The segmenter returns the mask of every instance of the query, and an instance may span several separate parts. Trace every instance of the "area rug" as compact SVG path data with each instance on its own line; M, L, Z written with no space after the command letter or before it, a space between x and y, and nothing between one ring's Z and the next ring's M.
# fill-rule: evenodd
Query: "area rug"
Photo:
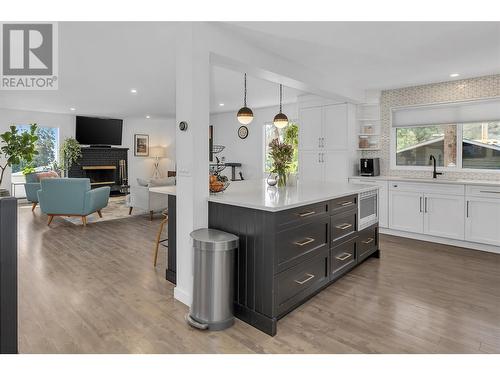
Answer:
M103 208L101 211L103 217L101 219L97 213L90 214L87 218L87 224L97 222L107 221L127 218L132 216L145 215L149 218L149 213L142 211L134 210L130 216L129 213L129 208L126 204L126 198L122 196L118 197L110 197L107 207ZM82 221L80 217L60 217L65 220L75 225L83 225Z

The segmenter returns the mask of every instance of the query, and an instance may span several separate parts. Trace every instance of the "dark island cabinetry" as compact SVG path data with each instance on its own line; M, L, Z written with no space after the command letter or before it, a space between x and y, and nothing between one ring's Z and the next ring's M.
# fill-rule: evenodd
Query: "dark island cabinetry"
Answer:
M239 236L240 244L235 261L235 316L270 335L276 334L278 320L370 256L378 256L378 229L377 224L358 232L358 198L356 194L340 198L280 211L268 211L213 202L209 202L209 227L226 231Z

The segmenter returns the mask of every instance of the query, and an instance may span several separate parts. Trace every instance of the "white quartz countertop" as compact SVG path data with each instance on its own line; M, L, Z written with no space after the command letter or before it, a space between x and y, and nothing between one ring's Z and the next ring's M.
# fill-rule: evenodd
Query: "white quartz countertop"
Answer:
M369 182L370 181L387 181L410 182L430 183L437 184L444 184L467 185L472 185L495 186L500 186L500 181L488 180L475 180L459 179L447 178L444 176L439 176L435 179L431 178L413 178L409 177L387 176L375 176L371 177L367 176L352 176L351 179L358 179Z
M329 183L325 182L309 183L302 183L298 182L296 186L289 186L282 188L268 186L265 180L247 180L243 181L231 182L230 186L223 192L215 194L210 194L209 201L224 204L274 212L320 202L377 189L377 187L367 185L346 183Z

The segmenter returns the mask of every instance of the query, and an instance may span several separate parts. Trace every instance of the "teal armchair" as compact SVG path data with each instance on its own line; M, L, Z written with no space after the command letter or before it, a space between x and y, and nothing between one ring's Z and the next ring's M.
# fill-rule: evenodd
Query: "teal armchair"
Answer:
M32 211L35 209L39 201L38 202L38 197L37 193L41 188L41 186L36 173L30 173L25 176L26 182L24 186L25 186L26 197L28 201L32 203Z
M92 213L96 212L102 218L101 209L107 206L110 193L110 187L102 187L91 190L90 181L88 178L53 178L51 179L45 179L40 182L42 188L38 192L38 199L42 212L48 215L48 224L49 226L55 216L81 216L84 227L87 223L87 216Z

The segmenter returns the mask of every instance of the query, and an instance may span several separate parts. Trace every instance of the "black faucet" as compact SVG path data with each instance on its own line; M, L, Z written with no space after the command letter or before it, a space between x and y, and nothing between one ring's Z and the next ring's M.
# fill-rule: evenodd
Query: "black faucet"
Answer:
M436 179L437 177L437 175L441 175L444 173L440 172L437 172L436 169L436 157L435 159L434 155L430 155L430 161L433 161L433 179Z

